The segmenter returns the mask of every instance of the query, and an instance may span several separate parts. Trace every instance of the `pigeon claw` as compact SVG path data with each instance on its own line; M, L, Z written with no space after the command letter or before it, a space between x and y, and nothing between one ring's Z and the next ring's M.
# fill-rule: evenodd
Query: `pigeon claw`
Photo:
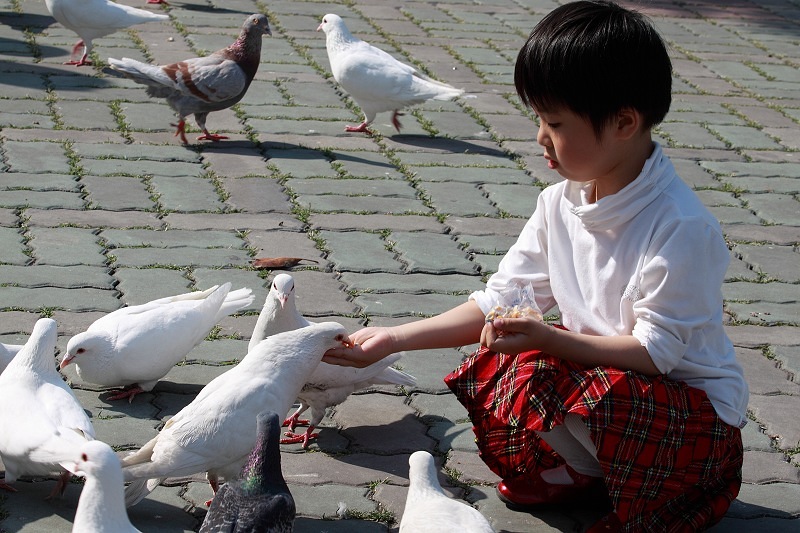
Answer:
M400 131L402 126L398 118L399 116L403 116L403 113L402 113L398 111L394 111L391 121L393 125L399 133Z
M139 394L145 392L140 386L134 386L123 390L107 398L108 401L113 401L128 398L129 403L132 403L134 397Z
M64 62L65 65L72 65L76 66L93 65L92 61L86 59L87 56L83 55L80 60L72 60Z
M209 133L208 131L204 131L203 135L197 137L197 140L210 140L216 142L223 139L229 139L229 137L227 136Z
M174 136L180 136L182 144L188 144L188 141L185 135L185 120L181 119L177 124L171 123L170 125L176 128L176 132L175 132Z
M373 133L368 127L367 122L363 122L357 126L346 126L344 131L349 132L359 132L366 133L371 136Z
M293 415L284 420L281 427L289 427L290 431L293 431L296 426L310 426L310 420L306 419L300 419Z
M17 489L1 480L0 483L0 489L5 490L11 492L18 492Z
M281 439L280 442L282 444L289 444L302 443L302 448L307 449L310 441L318 439L319 433L313 433L310 431L314 428L310 426L308 431L302 434L296 434L292 432L288 432L284 433L286 438Z

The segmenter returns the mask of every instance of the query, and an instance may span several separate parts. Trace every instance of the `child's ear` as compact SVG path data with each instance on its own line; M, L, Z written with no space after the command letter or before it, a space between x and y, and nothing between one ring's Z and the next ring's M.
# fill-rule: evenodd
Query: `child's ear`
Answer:
M614 129L619 139L626 140L639 133L642 123L642 116L640 112L633 108L622 108L617 114L614 121Z

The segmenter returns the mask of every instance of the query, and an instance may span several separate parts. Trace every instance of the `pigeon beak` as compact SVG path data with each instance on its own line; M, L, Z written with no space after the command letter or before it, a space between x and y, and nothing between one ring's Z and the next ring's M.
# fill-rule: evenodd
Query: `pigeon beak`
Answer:
M324 22L322 23L320 23L316 30L317 32L321 30L322 30L322 29Z
M281 309L284 309L285 305L288 300L288 295L284 294L282 294L278 297L281 307Z
M64 354L66 355L63 357L59 367L60 370L65 368L67 366L73 361L74 357L68 354Z
M270 36L272 36L272 33L270 28L268 26L265 30L265 33Z

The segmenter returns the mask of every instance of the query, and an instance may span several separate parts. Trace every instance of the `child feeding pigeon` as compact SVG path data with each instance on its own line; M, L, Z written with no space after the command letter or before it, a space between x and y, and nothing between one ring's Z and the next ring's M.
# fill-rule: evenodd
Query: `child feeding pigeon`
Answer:
M607 514L588 531L698 531L719 522L740 490L743 449L740 428L745 425L748 390L732 344L723 328L721 290L730 256L718 222L681 178L650 132L665 117L671 102L671 62L662 39L646 17L608 1L579 1L559 6L539 22L518 54L514 80L519 98L539 116L537 139L549 168L566 178L539 194L535 211L483 290L472 293L467 302L437 316L393 327L360 329L350 337L353 347L328 352L325 362L364 367L396 351L464 346L480 341L481 347L444 380L470 413L482 460L503 479L496 487L499 497L514 509L546 508L563 502L576 506L609 501ZM557 307L563 324L556 328L532 316L484 318L496 306L514 306L505 298L511 288L530 284L536 306L545 313Z

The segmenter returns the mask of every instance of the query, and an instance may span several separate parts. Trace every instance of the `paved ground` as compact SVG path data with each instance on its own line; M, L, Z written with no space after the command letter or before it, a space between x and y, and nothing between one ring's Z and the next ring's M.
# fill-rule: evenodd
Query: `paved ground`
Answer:
M22 343L40 315L59 321L59 348L96 318L119 307L226 281L253 288L259 297L241 316L230 318L151 392L129 404L105 401L108 393L67 374L102 439L120 450L136 449L156 433L162 421L188 403L203 385L242 356L273 272L252 270L254 257L294 256L316 260L294 268L300 310L315 320L336 319L352 331L364 324L391 324L437 313L460 302L490 274L532 211L538 191L559 178L548 171L533 140L536 124L513 95L512 72L515 55L533 24L558 3L548 0L347 1L342 5L317 1L173 0L169 7L147 6L170 14L170 22L144 25L96 41L95 67L62 66L77 37L54 22L41 0L0 0L0 341ZM800 527L800 256L800 4L795 0L711 2L661 0L645 7L670 43L675 69L675 103L657 134L684 177L722 222L733 257L724 289L729 328L752 389L742 492L717 531L798 531ZM352 397L325 418L319 442L306 452L286 445L282 466L298 506L297 532L395 532L405 504L408 454L420 448L434 453L451 494L475 504L501 532L580 531L598 517L598 509L561 508L534 514L511 512L494 496L495 477L479 462L464 410L446 390L441 380L471 348L408 353L401 364L420 381L414 390L379 389ZM211 114L209 128L230 133L230 141L181 146L172 135L170 108L148 97L140 86L108 74L106 58L126 56L163 63L213 51L230 43L247 13L268 13L275 35L265 41L260 70L245 99L232 110ZM457 102L422 106L406 114L401 136L379 115L374 138L342 131L361 119L357 109L330 77L323 35L313 31L327 11L341 14L353 32L469 93ZM210 491L201 478L172 480L129 512L135 525L145 531L194 532L199 526ZM72 483L62 501L42 502L54 481L18 482L19 492L3 496L4 531L68 532L81 486ZM349 516L336 516L343 501ZM143 8L144 0L124 0Z

